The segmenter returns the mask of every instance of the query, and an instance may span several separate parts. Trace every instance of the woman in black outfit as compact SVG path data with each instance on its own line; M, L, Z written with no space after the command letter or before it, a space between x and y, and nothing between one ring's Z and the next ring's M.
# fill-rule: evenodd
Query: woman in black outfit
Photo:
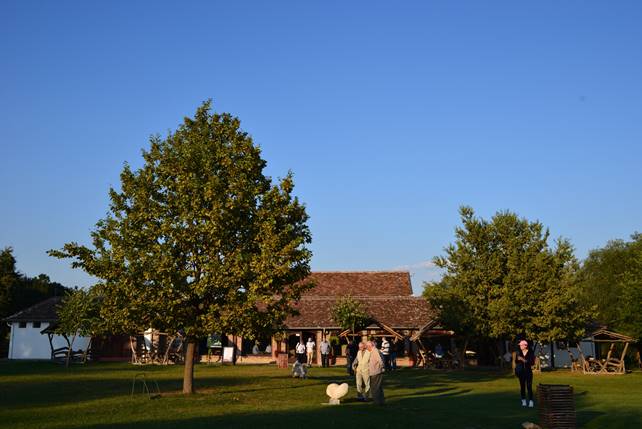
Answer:
M520 389L522 404L525 408L527 406L526 397L526 389L528 392L528 400L529 398L528 407L534 407L532 386L533 378L532 366L534 365L535 361L534 352L529 349L528 343L525 339L519 342L520 349L517 353L515 371L516 376L519 378L520 384Z

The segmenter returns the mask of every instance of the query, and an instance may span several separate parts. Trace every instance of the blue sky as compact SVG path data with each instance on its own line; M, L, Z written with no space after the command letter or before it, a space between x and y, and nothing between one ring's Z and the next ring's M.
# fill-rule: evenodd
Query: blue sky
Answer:
M173 129L203 101L212 97L216 110L234 113L263 150L270 176L282 176L290 169L295 173L296 191L308 208L313 236L313 270L365 270L410 269L417 293L423 281L440 275L427 263L452 240L460 204L471 205L484 218L507 208L550 227L552 235L570 238L580 258L612 238L625 238L642 227L642 1L424 1L391 3L382 1L92 2L38 2L9 0L0 5L0 246L13 246L20 271L31 276L42 272L69 286L91 284L91 278L44 253L69 241L88 242L89 232L107 210L107 187L116 185L124 161L139 165L150 135Z

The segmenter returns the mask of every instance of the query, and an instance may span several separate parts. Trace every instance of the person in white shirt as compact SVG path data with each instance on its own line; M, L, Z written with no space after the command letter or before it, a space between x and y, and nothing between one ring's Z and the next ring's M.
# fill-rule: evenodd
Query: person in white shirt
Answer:
M302 339L297 345L295 351L296 351L297 361L302 364L305 363L305 357L306 347L303 343Z
M331 350L331 346L329 342L328 342L326 338L324 338L320 344L320 350L322 363L322 367L329 367L329 355Z
M384 368L389 371L390 371L391 367L390 366L390 343L386 337L383 337L380 351L383 356Z
M308 366L311 366L314 354L316 344L315 343L311 337L309 337L307 344L306 342L307 362Z

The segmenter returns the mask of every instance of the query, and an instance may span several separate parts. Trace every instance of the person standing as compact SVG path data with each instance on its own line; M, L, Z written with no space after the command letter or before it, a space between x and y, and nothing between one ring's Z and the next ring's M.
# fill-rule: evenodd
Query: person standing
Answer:
M384 367L386 371L390 371L391 367L390 362L390 343L386 337L383 337L382 340L381 346L381 350L380 350L383 357Z
M398 349L401 343L398 340L398 338L394 338L392 344L391 343L390 360L390 365L392 370L397 370L397 357Z
M352 365L356 376L357 398L360 401L365 401L370 393L370 385L369 368L370 352L366 350L366 346L363 342L359 344L359 349L354 360Z
M328 343L327 338L324 337L324 338L320 344L320 351L321 355L322 367L329 367L329 355L331 350L331 346L329 342Z
M370 390L373 401L376 405L384 405L384 394L382 382L383 382L383 373L384 369L383 360L381 354L372 341L368 341L367 348L370 353L369 366Z
M355 342L351 341L347 344L346 349L346 353L347 371L350 376L355 376L354 371L352 365L353 361L356 357L357 349L356 351Z
M312 365L315 349L316 344L315 343L311 337L309 337L307 342L306 345L307 358L308 368Z
M520 350L517 352L515 368L515 375L519 378L520 386L521 402L523 407L527 406L531 408L534 407L532 386L533 378L532 366L535 364L535 357L534 352L530 349L527 341L522 339L519 343ZM528 405L526 399L526 390L528 393Z
M296 346L296 350L295 348L296 353L297 361L302 364L305 363L305 355L306 347L303 343L303 339L301 338L299 343Z

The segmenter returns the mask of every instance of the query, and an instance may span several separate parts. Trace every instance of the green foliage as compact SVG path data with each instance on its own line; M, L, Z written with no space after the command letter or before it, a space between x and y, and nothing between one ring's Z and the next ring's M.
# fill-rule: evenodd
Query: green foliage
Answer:
M33 278L23 275L16 270L16 260L10 247L6 247L0 253L0 319L4 318L33 305L50 297L65 295L69 290L57 282L51 282L48 276L41 274ZM8 341L9 327L4 323L0 323L0 342Z
M334 321L340 325L344 329L349 329L354 333L356 329L364 328L370 322L370 317L363 308L362 303L348 295L338 299L331 310Z
M311 240L305 208L292 194L294 183L291 173L276 184L262 173L266 163L260 156L260 149L240 127L240 120L228 114L210 113L211 103L206 102L174 132L165 138L151 137L149 150L143 152L144 165L135 172L126 164L121 174L121 190L110 189L110 210L106 217L98 222L92 234L93 248L67 242L62 250L50 250L51 256L73 259L73 265L100 279L95 288L102 297L101 315L109 331L131 333L152 327L167 332L183 331L189 340L204 337L213 331L252 337L262 332L272 332L280 328L285 318L293 312L291 305L310 286L300 281L309 275L310 252L306 246Z
M581 270L581 281L583 292L583 297L586 302L597 307L597 315L599 322L608 325L610 329L617 330L642 340L642 234L636 233L631 236L631 241L616 240L608 242L605 247L591 251L584 263Z
M15 291L19 278L15 265L16 261L12 253L12 248L5 248L0 253L0 318L5 317L11 314L12 306Z
M76 288L64 298L58 309L58 323L55 329L56 334L71 336L77 335L89 337L103 333L102 326L102 319L100 315L100 298L96 293L94 289L84 289Z
M424 295L434 307L440 309L443 321L463 335L490 338L514 338L520 334L539 341L578 337L582 334L590 313L579 303L576 276L578 265L568 241L559 239L553 249L548 246L549 233L540 222L530 222L510 212L497 212L490 221L477 218L471 207L462 207L460 211L462 226L455 229L456 241L445 249L447 255L435 258L435 264L446 271L442 281L425 285Z

